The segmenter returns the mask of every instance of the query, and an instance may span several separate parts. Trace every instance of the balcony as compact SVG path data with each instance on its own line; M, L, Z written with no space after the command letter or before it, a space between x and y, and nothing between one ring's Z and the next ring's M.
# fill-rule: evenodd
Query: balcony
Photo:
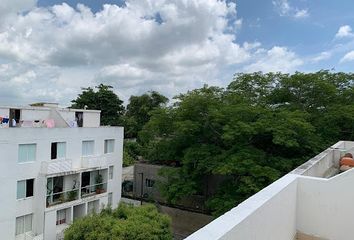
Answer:
M61 192L48 194L46 198L46 205L47 207L51 207L56 205L80 199L79 198L79 190L81 189L74 189L70 190Z
M108 162L106 157L102 155L98 155L100 156L83 156L81 159L81 167L84 168L103 168L108 166Z
M81 188L81 198L83 198L96 195L99 194L106 193L107 191L107 182L105 182L103 183L95 184L86 186Z
M41 168L41 172L44 174L50 175L53 174L58 174L60 173L73 171L73 167L72 160L70 159L56 159L58 160L54 160L46 161L42 162Z

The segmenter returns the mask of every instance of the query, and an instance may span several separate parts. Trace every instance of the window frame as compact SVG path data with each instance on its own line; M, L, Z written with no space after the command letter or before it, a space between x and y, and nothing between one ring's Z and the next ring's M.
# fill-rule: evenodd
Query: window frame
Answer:
M112 165L113 166L109 166L108 171L108 178L109 180L113 180L114 174L114 166Z
M95 154L95 140L83 140L82 143L82 149L81 156L85 157L90 156L94 156ZM91 141L93 145L92 148L92 152L89 154L85 154L84 156L84 143L88 143L89 141L91 144Z
M57 210L56 215L56 226L63 225L61 224L66 224L67 222L67 209L68 208L64 209ZM61 213L64 217L63 219L61 215Z
M16 236L28 233L28 232L32 232L33 230L33 213L29 214L28 214L16 217L15 222L15 236ZM22 219L20 218L23 218L23 222L20 224L23 224L22 228L23 230L23 232L18 233L18 220ZM26 232L26 218L27 218L30 217L30 222L31 222L30 226L30 230L27 230Z
M17 163L22 164L28 163L32 163L36 161L37 155L37 143L27 143L23 144L18 144L18 154ZM24 147L34 146L34 155L33 159L29 160L29 149L26 150L26 160L20 160L21 155L21 146ZM22 151L24 151L23 149Z
M35 179L33 178L29 178L31 179L18 180L17 183L17 187L16 200L22 200L32 198L34 195L34 185ZM24 194L23 198L21 195L19 198L19 190L18 192L19 187L19 183L22 183L20 182L24 182ZM32 195L27 196L29 191L27 187L27 186L30 180L31 182L32 180Z
M109 154L114 153L115 149L115 139L105 139L104 142L104 154Z
M56 142L51 142L51 155L50 159L53 160L62 159L66 159L67 145L65 141L58 141ZM59 154L60 145L61 143L64 147L63 150L64 148L63 154L64 152L64 156L60 156L59 158ZM53 148L55 145L55 158L53 158Z
M146 178L145 181L145 187L149 188L153 188L155 184L155 180L153 179Z

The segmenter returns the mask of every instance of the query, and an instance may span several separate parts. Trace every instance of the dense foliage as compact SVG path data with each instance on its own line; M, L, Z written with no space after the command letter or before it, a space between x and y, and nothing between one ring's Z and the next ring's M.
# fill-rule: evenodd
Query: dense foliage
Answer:
M206 86L175 97L176 102L171 106L154 110L149 121L139 133L139 139L144 157L151 162L179 166L181 168L167 169L162 173L166 178L161 189L169 201L173 202L187 195L202 194L207 198L207 205L214 214L218 215L228 210L274 181L323 149L339 140L354 140L354 114L354 74L321 71L314 73L302 73L298 72L294 74L268 73L237 74L226 89ZM206 188L206 180L213 175L223 176L225 180L212 195Z
M71 108L84 109L84 108L96 110L101 110L101 125L109 125L116 126L122 124L122 117L124 110L123 101L119 99L119 97L112 91L113 87L107 85L101 84L96 86L96 90L90 87L82 89L82 93L78 95L78 97L74 100L72 100L72 104Z
M127 205L120 205L116 210L106 209L99 214L95 214L84 217L75 221L65 232L65 240L172 240L172 236L170 226L170 219L165 215L160 214L153 205L144 205L140 207L135 207Z
M139 96L131 96L129 100L129 104L127 105L126 112L124 120L125 130L125 136L128 138L136 138L138 133L142 128L150 119L150 112L155 109L163 107L169 101L166 97L155 91L152 91Z

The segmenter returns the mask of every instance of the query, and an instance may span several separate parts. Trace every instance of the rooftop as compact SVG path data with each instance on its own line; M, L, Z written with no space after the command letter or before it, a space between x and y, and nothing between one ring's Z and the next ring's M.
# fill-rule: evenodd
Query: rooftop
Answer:
M348 152L354 154L354 142L341 141L327 149L291 172L273 183L195 233L188 237L187 240L215 239L230 240L293 240L297 239L310 240L350 240L354 238L354 229L351 225L354 221L354 210L351 206L354 198L354 168L339 174L339 158Z
M48 103L43 102L27 105L29 106L0 106L0 128L24 128L22 127L49 128L82 127L100 127L100 115L101 111L99 110L75 109L59 107L59 104L55 103Z

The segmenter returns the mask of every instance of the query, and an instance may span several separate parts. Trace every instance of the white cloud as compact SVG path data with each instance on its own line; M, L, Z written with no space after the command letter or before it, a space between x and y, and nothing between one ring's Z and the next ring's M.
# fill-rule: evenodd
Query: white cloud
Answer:
M308 9L299 9L292 6L290 4L288 0L273 0L272 3L279 15L282 16L292 17L297 19L306 18L310 16Z
M242 22L236 15L236 4L213 0L170 1L164 0L128 0L125 7L106 4L101 11L94 13L87 7L80 3L75 9L65 3L48 8L33 8L29 6L21 6L30 10L25 14L19 14L6 25L0 28L0 59L13 68L13 74L0 74L0 81L9 85L17 83L23 88L30 83L42 90L37 93L43 97L47 95L48 99L63 97L62 101L67 102L76 95L60 94L55 89L75 87L79 91L78 81L83 87L104 82L114 85L121 92L129 92L137 94L155 87L172 96L180 91L199 86L206 82L212 82L218 76L220 66L231 66L249 60L248 50L236 43L234 35L228 27L236 28L241 26ZM159 22L154 18L158 12L163 22ZM53 73L47 79L48 69L52 69ZM25 94L19 94L18 98L25 98ZM43 83L47 83L47 87L43 88ZM73 92L63 91L69 94Z
M293 52L289 50L285 47L280 47L276 46L269 50L262 49L258 49L255 57L254 62L244 67L244 70L248 72L260 71L267 72L292 72L298 70L296 69L305 63Z
M342 26L341 26L335 36L337 38L341 38L350 37L354 36L354 32L353 34L352 29L349 25L344 25Z
M309 16L309 13L307 9L303 9L301 10L295 10L295 14L294 17L297 18L305 18Z
M341 61L341 63L353 61L354 59L354 51L351 51L347 53L341 58L340 63Z
M322 52L316 56L311 59L311 62L315 63L325 60L329 59L332 55L331 52L325 51L323 52Z
M228 76L224 70L236 71L246 65L246 70L281 71L291 71L302 64L296 54L286 48L278 47L264 50L259 42L241 44L237 43L235 33L242 24L242 19L237 18L236 3L213 0L191 0L187 1L173 0L127 0L124 7L107 4L99 11L95 13L81 3L74 8L64 3L47 8L34 7L35 1L29 1L15 9L9 8L12 13L2 18L6 24L0 25L0 91L3 103L23 103L31 101L55 101L66 104L77 95L81 87L93 86L102 82L113 86L123 99L127 100L131 94L140 94L148 90L157 90L169 96L201 86L205 83L212 85L231 79L233 71ZM27 13L15 14L23 11L27 9ZM160 19L155 19L158 13Z
M22 12L30 10L34 7L35 7L37 0L2 0L0 6L0 27L4 26L13 20L16 19L18 13L22 13Z

